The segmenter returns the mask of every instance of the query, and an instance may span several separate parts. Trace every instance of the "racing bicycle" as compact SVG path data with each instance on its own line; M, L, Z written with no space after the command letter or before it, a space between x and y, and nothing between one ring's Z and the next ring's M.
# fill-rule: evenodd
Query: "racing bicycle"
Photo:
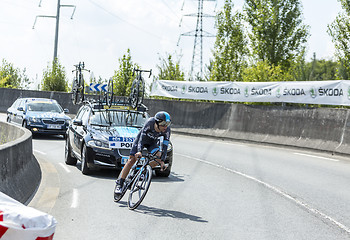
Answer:
M86 71L90 72L90 70L85 69L85 65L84 62L79 62L79 64L75 65L74 65L76 69L71 72L73 72L77 73L73 81L72 88L72 101L74 105L77 104L82 103L84 100L84 80L83 76L82 71Z
M125 194L128 189L130 189L128 200L128 208L132 210L136 209L144 199L149 188L151 183L152 175L152 167L150 166L150 162L155 161L160 167L161 163L156 160L157 156L153 155L154 154L147 153L143 158L139 158L130 170L129 173L124 182L123 189L121 194L116 194L114 191L114 201L117 202L121 200ZM141 163L142 167L136 167L140 165Z
M152 72L152 68L151 70L147 70L135 69L134 67L133 72L133 77L136 71L136 78L133 82L131 88L130 96L129 99L130 105L134 108L142 104L144 98L145 88L145 84L144 80L142 76L142 72L150 72L149 77L150 79Z

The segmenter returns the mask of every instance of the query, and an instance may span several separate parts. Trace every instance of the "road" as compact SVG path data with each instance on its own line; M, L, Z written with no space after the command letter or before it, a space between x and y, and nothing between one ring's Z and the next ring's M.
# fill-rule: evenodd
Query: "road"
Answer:
M207 138L202 138L173 134L172 139L174 146L174 164L169 178L153 178L150 190L139 208L134 211L128 210L126 203L127 196L119 203L113 202L113 190L118 171L99 171L88 177L80 173L80 164L69 166L64 163L64 139L57 136L50 137L40 136L33 138L33 152L42 167L43 179L35 196L28 205L53 215L58 222L54 240L71 239L238 239L308 239L350 239L350 162L347 158L324 153L307 151L298 149L283 148ZM0 120L5 118L2 113Z

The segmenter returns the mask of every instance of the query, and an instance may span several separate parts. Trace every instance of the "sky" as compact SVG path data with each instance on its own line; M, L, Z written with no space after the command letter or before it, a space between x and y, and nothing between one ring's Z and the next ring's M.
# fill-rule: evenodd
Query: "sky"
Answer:
M196 17L184 16L197 13L198 5L198 0L149 0L145 1L135 0L61 0L58 42L58 59L66 71L69 82L74 78L72 71L79 62L85 62L85 68L92 72L85 74L85 79L89 79L91 74L97 78L109 79L119 67L119 59L130 50L132 61L147 70L151 69L156 76L157 72L157 65L161 64L160 59L165 58L167 54L171 54L175 59L179 59L182 69L186 74L190 73L195 37L180 35L196 30ZM0 0L0 60L4 59L16 68L26 69L26 74L33 83L30 89L36 89L41 80L44 71L49 66L53 59L56 22L54 17L57 13L57 0ZM311 35L308 41L307 60L311 59L315 51L317 59L332 59L334 52L334 46L327 32L327 25L331 23L341 10L340 3L336 0L302 0L304 23L309 25ZM204 1L203 13L213 16L223 8L224 0ZM203 38L203 64L208 64L215 41L213 37ZM203 30L215 36L214 17L203 18ZM236 10L241 10L244 0L233 0ZM36 16L51 16L49 17L38 17L35 23ZM151 81L145 76L146 81Z

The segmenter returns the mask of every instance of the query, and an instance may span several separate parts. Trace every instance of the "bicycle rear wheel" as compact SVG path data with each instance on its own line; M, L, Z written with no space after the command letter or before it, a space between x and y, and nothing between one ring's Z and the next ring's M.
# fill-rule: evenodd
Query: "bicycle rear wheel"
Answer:
M73 80L72 91L72 101L74 105L76 105L78 100L78 92L76 91L78 91L77 87L78 89L78 84L76 79Z
M108 90L105 94L105 98L106 104L109 106L107 107L111 107L111 106L113 102L113 98L114 94L113 89L113 79L110 79L108 83Z
M138 94L139 92L138 97L138 103L139 107L143 102L145 93L145 84L143 78L142 81L140 81L138 88L139 89Z
M134 80L131 87L130 98L129 96L130 105L133 107L131 108L136 108L138 104L139 100L139 85L137 81L138 80Z
M132 210L136 209L140 204L143 200L150 186L151 181L152 177L152 170L151 166L147 165L146 166L142 171L141 170L138 174L132 185L129 195L128 202L128 208Z
M82 75L79 81L78 91L79 95L78 100L80 101L77 103L81 103L84 102L84 90L85 92L84 85L84 80Z
M114 191L114 201L117 202L121 200L125 194L127 190L127 188L125 187L122 192L121 194L116 194L115 191L117 186L115 186Z

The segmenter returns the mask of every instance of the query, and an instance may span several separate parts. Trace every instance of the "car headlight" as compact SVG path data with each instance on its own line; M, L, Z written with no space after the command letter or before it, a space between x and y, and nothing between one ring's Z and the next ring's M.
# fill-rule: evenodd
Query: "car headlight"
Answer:
M34 117L30 117L29 120L31 122L36 123L41 122L41 119L39 118Z
M108 148L109 150L109 143L104 141L98 140L90 140L89 142L88 140L88 145L90 145L92 147L104 148Z
M173 150L173 147L171 143L169 142L167 150L167 152L169 152Z

